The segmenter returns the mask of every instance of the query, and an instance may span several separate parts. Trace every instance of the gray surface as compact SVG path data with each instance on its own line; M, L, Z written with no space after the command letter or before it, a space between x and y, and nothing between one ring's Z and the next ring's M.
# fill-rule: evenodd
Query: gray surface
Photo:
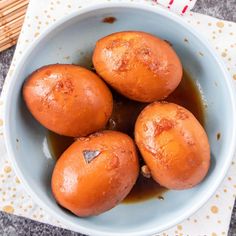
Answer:
M51 235L79 236L80 234L65 230L45 224L43 224L21 217L15 216L0 212L0 235L13 236L17 235L21 236L26 235L40 235L44 236ZM236 21L236 0L198 0L198 1L194 9L194 11L206 14L220 18L226 20ZM0 91L10 64L14 50L14 47L4 52L0 53ZM230 226L229 236L236 236L236 204L235 204Z

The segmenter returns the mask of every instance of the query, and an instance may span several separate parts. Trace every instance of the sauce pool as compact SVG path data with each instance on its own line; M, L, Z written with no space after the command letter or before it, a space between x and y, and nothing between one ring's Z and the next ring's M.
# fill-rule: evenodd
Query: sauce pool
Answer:
M147 104L134 101L128 99L120 95L112 90L114 102L113 112L111 117L105 129L114 130L120 131L126 133L133 138L134 135L134 128L135 122L137 117L141 111ZM180 105L186 108L193 113L200 123L204 126L204 104L199 90L196 84L186 72L184 72L182 81L178 87L165 101L172 102ZM158 184L151 178L144 178L140 172L138 180L129 194L122 203L134 203L142 201L153 198L164 200L164 194L167 190L166 188L162 187ZM54 158L58 159L61 155L75 140L75 138L66 137L58 135L49 131L47 139L49 144L49 148ZM140 158L140 166L144 165L142 158Z

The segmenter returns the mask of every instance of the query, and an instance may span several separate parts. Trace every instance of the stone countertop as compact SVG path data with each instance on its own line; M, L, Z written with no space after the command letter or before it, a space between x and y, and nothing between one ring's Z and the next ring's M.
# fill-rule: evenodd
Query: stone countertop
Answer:
M0 235L7 236L22 236L26 235L33 236L39 235L46 236L55 236L81 236L81 234L55 227L28 219L0 212ZM196 5L194 11L205 14L222 19L236 22L236 0L198 0ZM0 92L5 78L14 52L15 47L13 47L1 53L0 54ZM228 236L236 236L236 204L235 204L231 219L230 228Z

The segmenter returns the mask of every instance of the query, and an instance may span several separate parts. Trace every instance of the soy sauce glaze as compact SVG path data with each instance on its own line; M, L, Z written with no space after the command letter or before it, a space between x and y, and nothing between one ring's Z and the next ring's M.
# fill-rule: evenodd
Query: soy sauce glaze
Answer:
M121 131L133 137L134 127L137 117L143 108L148 104L132 101L120 95L112 90L114 102L114 106L112 115L105 129ZM202 125L204 126L204 106L202 98L200 92L198 88L194 82L186 72L184 72L183 78L178 88L164 101L172 102L180 105L186 108L191 111ZM168 190L158 184L151 178L144 178L141 173L135 185L129 194L123 202L124 203L133 203L143 201L148 199L155 198L160 200L164 200L164 193ZM60 156L75 140L74 138L66 137L62 136L49 132L48 137L48 142L52 153L55 159L58 159ZM140 162L141 166L144 165L142 158L140 158Z

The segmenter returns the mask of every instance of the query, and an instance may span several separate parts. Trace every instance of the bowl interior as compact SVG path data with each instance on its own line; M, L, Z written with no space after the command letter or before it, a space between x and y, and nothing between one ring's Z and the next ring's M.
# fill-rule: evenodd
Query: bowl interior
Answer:
M212 194L218 184L222 168L231 160L228 156L228 143L230 143L231 135L232 114L228 89L224 79L225 75L222 71L212 53L205 44L201 42L197 36L189 31L181 24L172 19L162 10L155 11L146 9L123 7L114 7L102 8L75 16L61 24L42 38L32 50L19 68L7 95L11 102L10 108L6 108L9 128L9 142L14 154L14 161L31 190L42 202L66 223L70 225L72 229L87 232L85 228L96 230L97 234L105 235L114 232L118 234L129 233L141 234L143 232L156 232L164 229L177 222L180 217L187 217L189 213L198 208L204 201L210 191ZM212 161L211 168L207 177L200 185L192 189L184 191L169 191L164 195L165 201L155 199L134 204L121 204L109 211L99 216L82 219L77 217L58 207L51 193L50 180L54 162L47 153L47 145L45 137L46 130L35 121L26 108L22 100L21 91L22 85L27 76L36 69L44 65L55 63L73 63L88 66L91 62L91 56L95 43L98 39L111 33L124 30L137 30L149 32L171 42L174 48L180 57L185 69L197 83L207 104L206 115L206 130L210 140ZM102 23L103 18L110 16L117 18L113 24ZM221 139L217 141L217 133L221 133ZM227 122L221 122L222 114Z

